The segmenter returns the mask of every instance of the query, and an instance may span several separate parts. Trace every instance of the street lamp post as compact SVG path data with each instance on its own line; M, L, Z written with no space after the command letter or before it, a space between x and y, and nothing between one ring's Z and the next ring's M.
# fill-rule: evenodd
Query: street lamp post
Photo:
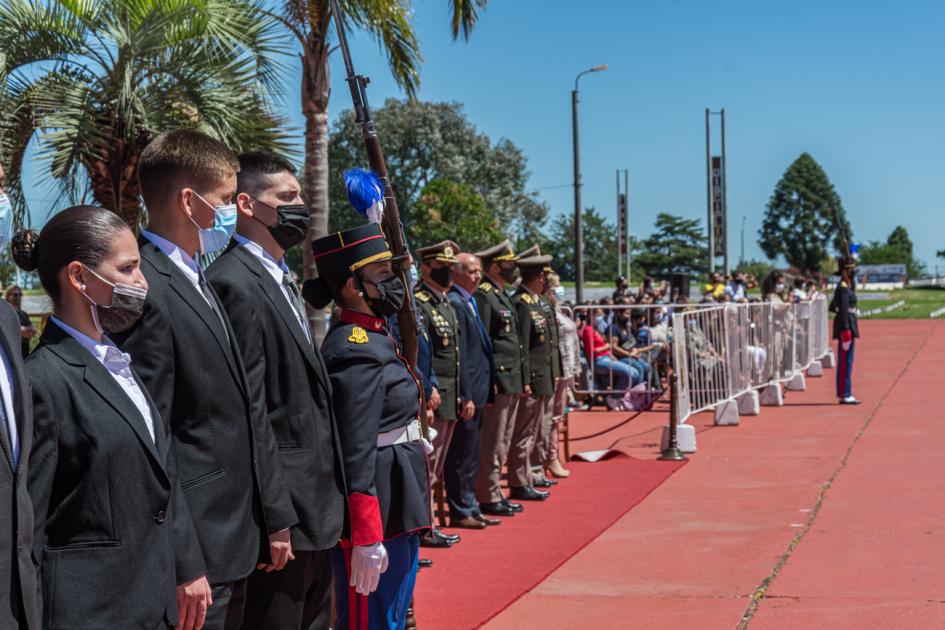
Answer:
M741 228L741 241L740 256L739 267L742 268L744 267L745 259L745 224L747 217L743 216Z
M606 70L608 64L602 64L581 72L576 76L572 93L572 115L574 183L575 263L576 274L575 281L576 304L583 304L583 233L581 203L580 191L581 185L578 120L578 81L584 74Z

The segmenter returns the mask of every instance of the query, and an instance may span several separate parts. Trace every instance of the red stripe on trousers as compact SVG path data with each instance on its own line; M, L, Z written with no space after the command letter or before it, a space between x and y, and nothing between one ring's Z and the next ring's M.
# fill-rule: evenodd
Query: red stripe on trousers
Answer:
M362 625L357 626L359 630L369 630L369 609L368 604L369 600L369 596L358 595L360 607L360 616L359 621Z
M837 389L838 398L846 398L847 351L844 350L843 345L843 341L841 340L838 345L838 359L839 365Z
M348 628L359 628L358 611L356 605L356 601L357 594L354 587L350 586L351 568L351 559L352 547L343 547L344 552L347 577L349 585L348 588Z

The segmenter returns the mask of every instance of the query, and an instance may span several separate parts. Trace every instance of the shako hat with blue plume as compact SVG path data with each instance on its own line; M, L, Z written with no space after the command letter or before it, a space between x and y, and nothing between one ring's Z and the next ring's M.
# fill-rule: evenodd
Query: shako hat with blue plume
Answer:
M354 208L370 223L327 235L312 242L312 250L319 278L306 280L303 285L302 294L306 301L316 308L322 308L334 299L328 285L323 279L328 276L349 276L366 265L377 262L402 260L405 256L394 256L380 226L383 215L383 184L377 176L363 169L352 169L344 173L349 200Z

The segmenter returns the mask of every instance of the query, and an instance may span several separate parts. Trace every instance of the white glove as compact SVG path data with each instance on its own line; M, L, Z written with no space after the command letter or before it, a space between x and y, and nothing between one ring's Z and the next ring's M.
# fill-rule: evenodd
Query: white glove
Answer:
M437 438L438 432L432 426L428 426L427 431L427 438L431 444Z
M420 442L421 441L424 452L427 455L432 455L435 449L432 443L426 439L421 438Z
M357 593L367 596L376 590L379 582L380 574L386 571L388 567L388 555L382 543L378 542L370 545L352 547L350 577L349 586L354 587Z
M852 341L846 341L841 344L844 351L849 351L852 345Z

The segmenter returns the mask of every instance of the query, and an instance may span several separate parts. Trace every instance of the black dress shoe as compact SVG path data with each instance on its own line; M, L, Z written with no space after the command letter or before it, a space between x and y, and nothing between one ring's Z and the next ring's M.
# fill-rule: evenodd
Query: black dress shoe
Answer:
M495 503L481 503L479 506L480 510L483 514L487 514L497 516L511 517L515 515L515 510L503 502L497 502Z
M460 542L461 538L458 534L447 534L437 529L433 529L434 536L447 540L451 545Z
M422 558L418 560L418 569L421 568L428 568L433 566L433 561L430 559L424 559Z
M471 517L487 526L497 526L501 524L501 519L497 519L489 518L484 515L480 513L476 513Z
M551 481L544 478L535 478L532 482L532 486L538 488L550 488L552 485Z
M513 502L506 498L505 498L500 502L503 504L514 512L521 512L524 510L524 506L522 504Z
M528 486L523 487L516 487L510 488L510 498L515 500L536 501L541 501L545 500L550 496L550 492L540 491Z
M441 535L438 537L435 532L424 535L420 539L420 547L439 548L448 548L452 546L452 542Z

